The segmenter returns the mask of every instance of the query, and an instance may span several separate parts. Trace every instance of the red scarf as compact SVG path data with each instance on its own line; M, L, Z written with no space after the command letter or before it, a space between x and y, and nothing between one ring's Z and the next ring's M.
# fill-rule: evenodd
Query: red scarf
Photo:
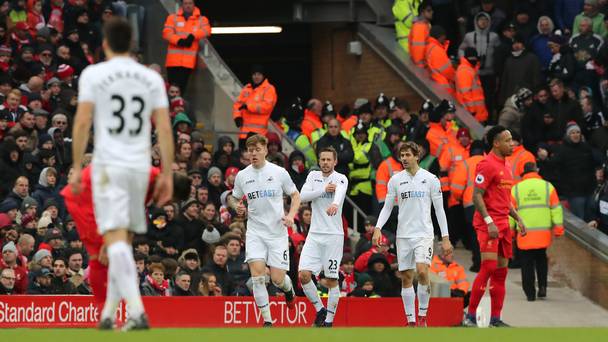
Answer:
M162 284L158 285L154 279L149 275L146 275L146 280L150 283L153 288L159 292L164 296L168 296L167 290L169 286L168 281L167 279L163 280Z

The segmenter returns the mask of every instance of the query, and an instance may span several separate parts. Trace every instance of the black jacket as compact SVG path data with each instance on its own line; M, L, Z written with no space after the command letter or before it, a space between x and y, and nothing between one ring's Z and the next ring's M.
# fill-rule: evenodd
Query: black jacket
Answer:
M193 293L189 290L185 291L178 286L176 284L171 290L171 296L193 296Z
M560 178L560 186L557 193L566 197L577 196L589 196L593 193L595 185L595 167L600 164L599 158L595 157L591 146L585 142L575 144L569 141L565 141L562 145L557 147L555 152L551 158L551 162L559 172Z
M232 277L229 273L227 267L221 267L214 263L211 259L202 269L202 273L208 272L212 273L216 276L218 284L222 289L222 293L225 295L231 295L233 292L233 281Z
M202 221L197 219L190 220L182 213L178 219L176 223L183 229L184 243L183 249L195 248L198 252L202 256L205 249L204 243L202 240L203 227L204 225Z
M575 121L584 133L586 127L581 108L577 101L570 99L565 92L560 100L551 99L548 104L550 112L555 118L558 129L560 134L565 134L565 131L568 121Z

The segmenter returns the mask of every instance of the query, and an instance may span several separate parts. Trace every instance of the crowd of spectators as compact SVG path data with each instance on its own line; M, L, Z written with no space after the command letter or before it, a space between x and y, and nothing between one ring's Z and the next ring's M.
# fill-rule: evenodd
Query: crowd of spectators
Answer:
M0 78L0 172L0 240L2 249L0 293L59 294L88 294L88 256L58 192L67 184L71 161L71 125L76 107L78 75L86 65L102 60L100 27L109 16L124 14L124 4L119 1L94 0L0 1ZM460 18L444 14L461 2L443 1L434 7L433 25L444 25L452 43L454 57L466 40L466 29L482 16L487 22L485 49L493 48L493 58L485 58L483 82L496 82L487 96L488 124L507 123L519 144L532 153L544 178L551 181L576 215L591 220L590 226L606 229L608 192L601 167L605 159L608 131L604 114L608 81L604 77L604 26L576 15L555 14L550 8L537 7L543 1L518 1L504 8L489 0L483 0ZM400 282L395 267L394 231L386 228L383 247L373 247L370 241L374 218L384 199L382 182L401 167L395 154L401 141L414 141L422 146L421 166L442 178L455 162L454 149L462 160L484 148L482 141L472 141L469 131L454 120L454 105L448 100L435 104L427 100L419 110L410 108L405 100L380 93L376 99L358 99L337 109L330 101L293 99L286 108L274 108L275 99L263 97L264 109L260 111L244 92L235 106L235 123L241 128L242 138L253 132L266 134L269 140L268 161L286 168L299 189L316 163L315 150L332 145L339 154L337 170L350 177L349 195L370 216L357 228L350 221L353 208L344 204L345 255L341 263L340 286L343 295L371 297L399 296ZM186 173L193 183L189 200L148 209L149 225L147 234L134 237L133 245L143 295L164 296L251 295L250 273L244 259L246 217L238 215L231 192L236 174L250 163L248 155L230 136L221 136L214 142L204 141L188 103L182 96L184 84L167 83L176 147L174 171ZM299 256L311 222L311 208L302 204L294 227L288 227L290 239L290 276L296 285ZM267 130L272 110L275 121L295 143L295 152L283 153L281 136ZM464 216L460 198L460 212L450 212L450 234L462 239L466 248L474 248L460 230ZM274 88L261 67L255 66L247 92ZM438 129L450 135L454 145L442 151L433 138ZM453 260L434 260L438 273L461 268ZM260 113L267 117L266 128L247 129L247 122ZM537 60L538 69L522 74L520 56ZM600 15L606 8L587 0L584 13ZM583 54L580 39L589 24L599 33L589 34ZM160 165L158 147L154 144L152 165ZM453 285L453 294L465 297L468 290ZM326 293L322 274L316 280L320 293ZM282 294L268 281L271 294ZM187 42L173 42L186 49ZM538 31L530 23L538 21ZM451 197L448 184L446 202ZM160 66L149 65L160 72Z

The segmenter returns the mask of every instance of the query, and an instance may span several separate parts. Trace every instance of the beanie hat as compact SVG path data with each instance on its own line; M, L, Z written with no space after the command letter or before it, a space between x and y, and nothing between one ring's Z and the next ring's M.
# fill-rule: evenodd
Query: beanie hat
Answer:
M471 138L470 133L468 129L464 127L461 127L457 132L456 137L459 138L465 136Z
M70 65L64 64L60 64L57 70L57 75L59 78L59 79L63 80L74 74L74 70Z
M170 103L170 105L171 109L172 109L177 106L183 107L185 106L185 102L183 98L178 96L178 97L173 98Z
M51 252L46 249L39 249L34 255L32 259L32 260L34 263L38 263L45 257L52 257Z
M238 174L239 170L237 167L228 167L225 172L225 173L224 177L227 178L231 175L235 175Z
M56 228L54 228L47 231L45 237L45 241L48 242L54 239L63 239L63 236L60 230Z
M186 211L189 207L195 204L200 204L198 200L192 198L185 202L185 203L182 208L182 211Z
M429 121L435 123L436 123L440 122L443 117L447 112L449 108L449 104L447 100L444 99L430 112L429 117Z
M43 208L43 211L46 211L49 207L53 206L59 209L59 206L57 202L54 198L47 198L49 199L45 200Z
M576 130L581 131L581 129L579 125L574 121L570 121L567 123L566 130L566 136L569 136L572 131Z
M548 38L549 43L552 43L557 44L561 46L565 44L566 41L565 41L564 37L560 34L553 34Z
M598 1L596 0L585 0L584 3L584 4L589 5L596 6L598 5Z
M20 210L22 213L26 213L24 212L31 207L38 207L38 202L33 198L29 196L27 196L23 199Z
M2 251L3 253L7 251L12 251L14 253L18 252L17 251L16 247L14 242L11 241L3 246Z
M1 204L0 202L0 213L6 213L10 211L15 209L19 209L19 204L14 200L10 198L6 198Z
M265 74L264 71L264 67L262 65L258 64L253 64L251 70L251 74L258 73Z
M11 220L8 215L4 213L0 213L0 229L1 229L12 224Z
M55 84L61 84L61 82L58 78L54 77L50 78L46 83L47 87L49 87Z
M189 118L186 113L180 112L175 117L173 121L173 127L176 127L178 123L184 122L188 124L190 128L191 126L192 128L192 122Z
M35 217L32 215L26 214L21 217L21 226L25 228L26 225L35 220Z
M217 167L213 166L208 171L207 177L209 181L210 177L211 179L211 176L216 174L220 176L221 178L222 174L221 170Z

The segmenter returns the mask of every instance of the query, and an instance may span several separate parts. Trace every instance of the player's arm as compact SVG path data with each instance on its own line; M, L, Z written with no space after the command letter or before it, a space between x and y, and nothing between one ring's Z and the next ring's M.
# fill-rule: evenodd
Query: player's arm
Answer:
M243 175L239 172L236 176L232 193L229 197L232 197L237 202L235 206L236 206L236 212L238 216L244 217L246 213L247 208L245 206L244 202L246 201L246 197L244 196L244 192L242 188L241 181L242 177L240 176Z
M89 138L90 131L92 124L92 122L94 103L87 101L85 102L79 102L78 105L74 122L72 136L72 145L73 175L70 180L71 187L74 194L79 194L81 189L81 180L82 162Z
M343 202L345 197L348 186L348 181L346 177L342 177L336 187L333 203L328 207L326 211L329 217L337 214L339 207Z
M301 202L306 203L304 202L309 202L319 197L323 194L324 190L323 188L319 188L315 190L313 184L314 186L313 172L311 172L307 177L306 181L302 188L302 190L300 196Z
M385 199L383 207L378 218L377 223L372 238L372 245L379 246L381 239L381 230L386 223L390 217L394 204L397 192L396 186L394 186L394 177L391 177L387 186L388 191Z
M169 115L167 107L159 107L153 110L152 115L155 121L157 134L160 147L161 159L161 172L158 177L153 197L157 205L161 206L171 200L173 192L173 180L171 167L174 159L174 145L173 141Z
M295 217L299 209L301 200L300 198L300 194L297 189L291 178L285 169L282 169L280 174L282 179L282 188L284 193L290 194L291 200L291 204L289 212L286 216L283 217L283 222L285 226L289 227L293 226Z
M525 225L522 218L521 217L513 205L513 203L510 203L509 211L509 215L517 221L518 229L519 227L519 232L521 236L525 236L527 233Z
M431 184L431 194L430 194L433 206L435 210L435 215L440 228L442 239L442 248L445 255L452 254L453 248L449 239L449 233L447 220L443 204L443 197L441 189L441 184L438 178L434 177Z

